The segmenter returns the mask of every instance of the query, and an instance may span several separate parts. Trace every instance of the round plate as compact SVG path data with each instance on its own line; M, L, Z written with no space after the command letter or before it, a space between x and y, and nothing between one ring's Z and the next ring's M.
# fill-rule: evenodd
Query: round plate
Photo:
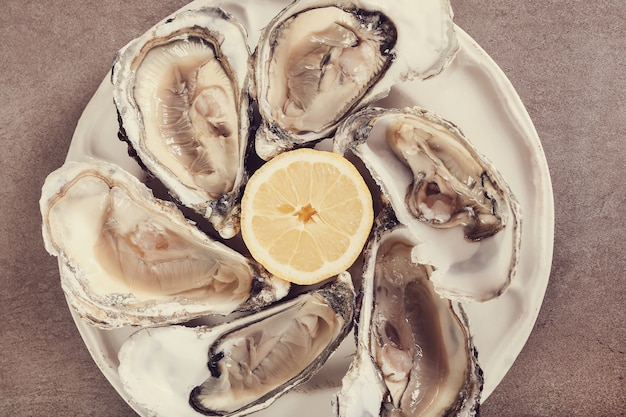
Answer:
M516 278L503 296L486 303L465 305L485 378L483 401L490 395L510 368L529 336L538 314L548 282L552 257L554 230L554 202L548 168L539 138L519 96L495 62L464 31L457 27L460 50L453 62L439 75L426 81L407 83L393 89L388 97L378 104L389 107L422 106L455 123L484 155L494 163L509 184L522 209L522 240L519 266ZM107 75L84 111L75 131L66 160L102 159L116 163L137 176L141 176L141 169L127 154L126 144L117 140L118 123L112 100L112 86ZM294 415L315 417L331 414L330 398L337 391L354 349L352 338L346 341L316 377L296 390L283 396L266 410L255 414L259 416ZM90 326L74 315L76 325L95 362L112 385L128 403L128 397L119 381L117 353L124 340L137 329L127 328L105 331ZM206 1L201 2L221 6L235 15L248 29L251 39L288 2L282 0L257 1ZM129 403L143 417L147 412Z

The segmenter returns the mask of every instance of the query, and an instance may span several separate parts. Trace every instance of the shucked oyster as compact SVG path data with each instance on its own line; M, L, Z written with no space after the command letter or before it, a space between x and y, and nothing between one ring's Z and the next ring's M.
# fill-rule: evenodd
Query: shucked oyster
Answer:
M477 413L483 381L482 372L477 363L477 353L473 346L466 318L460 305L437 295L429 278L432 268L419 262L414 253L416 239L405 226L398 224L387 206L377 220L373 238L365 251L366 263L364 268L357 336L357 355L342 382L342 388L334 400L336 416L343 417L381 416L389 417L432 416L472 416Z
M461 226L466 239L477 241L494 235L504 228L507 221L505 195L501 192L499 184L466 146L464 141L459 141L454 135L437 124L424 122L427 118L421 120L408 116L395 118L387 128L387 142L396 155L401 160L411 169L414 180L406 195L406 203L412 215L418 219L438 228Z
M255 263L222 244L212 240L184 218L174 204L156 199L147 188L134 177L112 164L101 162L88 163L68 163L48 176L42 190L40 203L43 222L43 234L47 251L59 258L62 285L70 305L78 314L92 324L104 328L132 325L150 325L183 321L206 314L227 314L235 310L256 309L286 295L289 284L272 276Z
M114 99L120 122L120 137L128 142L144 166L164 184L176 199L207 217L224 238L230 238L238 232L238 199L247 177L244 167L249 127L248 99L246 86L249 51L244 30L232 17L220 9L205 7L181 11L161 22L140 37L132 41L118 52L113 68Z
M355 305L355 295L349 274L344 273L335 281L315 290L256 313L215 327L202 327L192 328L176 326L141 330L130 337L121 348L118 356L120 361L119 374L125 389L133 402L144 406L152 416L197 416L203 414L217 416L240 416L265 408L290 389L312 377L326 361L351 329ZM157 394L159 401L153 401Z
M350 112L387 93L392 84L406 78L426 78L439 72L455 53L457 46L449 3L441 0L379 2L367 0L338 2L327 0L299 0L286 7L264 30L255 53L255 78L257 99L263 122L256 136L256 152L264 159L268 159L280 152L329 136L344 117Z
M402 110L374 108L365 109L347 119L335 136L334 150L342 154L350 149L362 160L392 206L399 220L413 231L421 242L419 246L421 259L432 264L436 269L431 278L440 294L453 299L472 301L485 301L497 297L508 287L517 267L521 233L519 207L508 186L494 166L477 152L456 126L423 109L416 107Z

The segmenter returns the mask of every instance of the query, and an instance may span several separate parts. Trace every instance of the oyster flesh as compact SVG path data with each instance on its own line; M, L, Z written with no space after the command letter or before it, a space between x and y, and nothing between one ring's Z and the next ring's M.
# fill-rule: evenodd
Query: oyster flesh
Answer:
M410 231L396 220L386 208L378 218L373 239L367 249L361 294L361 302L357 333L357 355L342 382L342 389L334 399L336 415L342 417L380 416L471 416L477 413L483 382L482 372L477 362L477 352L473 346L466 317L460 304L445 299L436 294L429 277L433 267L420 263L413 252L416 241Z
M256 263L224 245L212 240L184 218L174 204L156 199L144 184L115 165L104 162L69 162L48 176L42 189L40 204L43 222L43 236L47 252L59 258L62 285L70 306L91 324L103 328L112 328L131 325L151 325L178 322L209 314L227 314L237 310L256 309L285 296L289 287L288 283L272 276Z
M230 238L238 232L238 200L247 176L245 168L250 116L247 89L248 58L250 54L244 29L232 16L217 8L201 7L196 9L185 9L164 20L140 37L132 41L117 53L112 71L114 98L120 125L120 138L128 142L132 153L137 156L142 164L167 187L170 193L182 203L207 217L224 238Z
M265 408L287 391L311 378L321 367L336 349L352 327L355 304L355 294L349 274L344 272L335 280L316 290L302 294L294 298L258 312L214 327L192 327L173 326L140 330L129 338L119 351L119 374L124 387L133 402L142 405L154 416L240 416ZM154 402L156 391L160 401Z
M272 20L262 33L255 55L255 88L262 124L256 135L255 147L258 155L266 161L280 152L328 137L347 114L386 94L393 84L408 78L424 78L437 74L453 57L457 48L449 2L440 0L379 2L369 0L336 2L328 0L300 0L291 4Z
M486 301L501 295L510 284L517 267L521 234L519 206L509 187L494 166L472 146L457 127L424 109L415 107L403 109L368 108L350 116L338 130L334 142L335 151L341 153L351 150L363 161L401 222L409 227L420 240L420 258L436 267L431 279L440 294L453 299L469 301Z

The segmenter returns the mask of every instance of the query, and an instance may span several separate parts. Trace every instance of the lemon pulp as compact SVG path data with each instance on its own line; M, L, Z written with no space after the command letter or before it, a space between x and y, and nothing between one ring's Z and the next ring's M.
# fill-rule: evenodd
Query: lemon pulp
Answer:
M281 154L269 161L252 175L244 192L241 208L241 228L243 238L252 256L270 272L283 279L298 284L310 284L322 281L347 269L357 259L370 232L373 220L372 198L368 188L358 170L342 156L334 153L307 149L300 149Z

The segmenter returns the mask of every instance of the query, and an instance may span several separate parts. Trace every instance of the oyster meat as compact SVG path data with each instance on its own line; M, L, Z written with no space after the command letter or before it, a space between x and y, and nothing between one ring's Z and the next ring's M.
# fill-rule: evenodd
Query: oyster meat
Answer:
M43 235L47 251L59 258L62 285L70 305L78 314L92 324L102 328L111 328L132 325L151 325L178 322L209 314L227 314L237 310L257 309L287 295L289 284L272 276L259 265L230 248L211 239L183 217L174 204L156 199L144 184L115 165L104 162L69 162L48 176L42 190L40 204L43 222Z
M126 341L119 352L119 374L125 389L133 402L142 405L154 416L240 416L265 408L287 391L311 378L337 348L352 327L355 304L355 294L349 274L343 273L335 280L316 290L304 293L294 298L258 312L214 327L192 327L173 326L140 330ZM157 392L159 401L153 401Z
M232 16L217 8L201 7L196 9L185 9L164 20L140 37L132 41L118 52L112 70L112 82L114 86L114 98L120 125L120 138L129 143L132 154L136 154L142 164L167 187L170 193L182 203L207 217L223 237L230 238L238 232L238 201L247 176L245 165L250 117L247 90L247 77L249 52L245 31Z
M516 271L521 235L519 206L506 182L493 165L473 147L456 126L419 107L402 109L367 108L349 117L338 130L334 142L335 151L341 153L351 150L362 160L400 220L414 232L420 241L420 259L432 264L436 269L431 278L440 294L453 299L468 301L487 301L500 295L509 285Z
M471 416L477 413L483 381L482 372L477 362L477 354L472 342L466 317L460 304L441 298L435 291L429 279L432 268L419 262L414 253L416 238L385 209L377 220L374 237L366 250L357 341L357 354L342 383L342 388L335 398L335 414L342 417L380 416Z
M257 153L264 159L269 159L280 152L328 137L348 113L387 93L391 85L403 79L418 77L424 78L438 73L455 54L457 46L449 3L442 0L378 2L369 0L336 2L325 0L301 0L293 3L272 20L262 33L255 55L255 88L262 124L257 131L255 145Z

